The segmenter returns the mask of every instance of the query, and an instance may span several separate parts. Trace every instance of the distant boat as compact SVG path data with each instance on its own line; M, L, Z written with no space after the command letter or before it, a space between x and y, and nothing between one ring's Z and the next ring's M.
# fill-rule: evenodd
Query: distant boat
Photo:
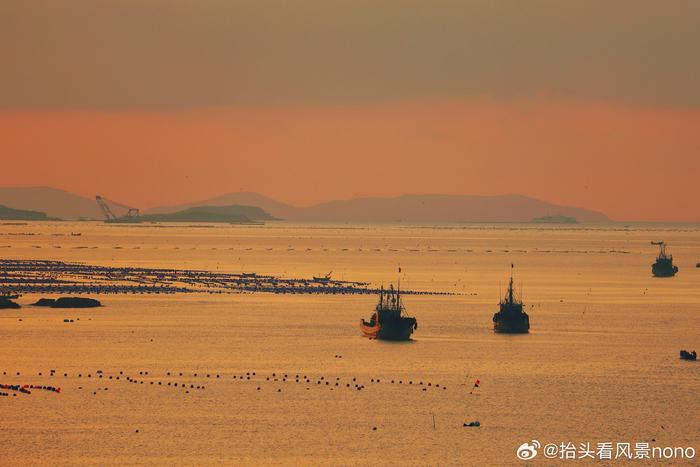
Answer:
M400 290L394 290L393 284L386 293L383 287L380 291L379 300L374 312L368 321L361 319L360 323L360 327L365 337L372 339L389 340L398 341L409 340L413 331L417 329L417 320L413 317L407 317L402 315L404 308L401 301Z
M678 267L673 264L673 259L672 255L666 255L666 246L664 241L656 242L652 241L651 245L658 245L660 249L659 254L654 264L652 264L652 274L656 277L673 277L678 271Z
M513 266L511 264L511 275L508 289L505 297L499 304L500 308L498 312L493 315L494 331L498 333L528 333L530 327L528 314L523 311L523 303L514 297L513 278L512 272Z
M697 355L696 351L689 352L685 350L681 350L680 353L680 357L681 359L694 361L697 360Z
M324 276L313 276L313 281L315 282L326 283L330 282L331 278L332 271L330 272Z

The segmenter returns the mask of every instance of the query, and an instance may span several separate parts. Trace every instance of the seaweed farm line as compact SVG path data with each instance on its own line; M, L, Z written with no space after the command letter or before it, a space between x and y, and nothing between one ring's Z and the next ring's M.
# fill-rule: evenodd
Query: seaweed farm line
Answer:
M19 294L38 293L63 294L154 294L199 293L221 294L226 293L249 293L260 292L280 294L375 294L380 291L366 282L353 282L329 279L323 280L296 278L283 278L252 273L233 274L196 270L98 266L52 260L0 260L0 291ZM446 292L402 290L405 295L450 295Z

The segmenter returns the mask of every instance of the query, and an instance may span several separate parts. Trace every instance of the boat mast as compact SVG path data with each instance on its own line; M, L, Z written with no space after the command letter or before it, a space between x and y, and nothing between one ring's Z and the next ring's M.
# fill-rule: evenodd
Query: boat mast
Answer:
M656 242L652 241L651 244L654 245L658 245L660 249L659 258L661 259L665 259L667 258L665 250L665 242L663 241Z
M511 267L511 275L509 285L508 296L508 300L509 304L513 304L513 271L514 265L512 262Z
M400 278L401 268L399 265L398 271L397 290L396 296L397 300L396 302L397 308L399 311L401 307L400 304Z

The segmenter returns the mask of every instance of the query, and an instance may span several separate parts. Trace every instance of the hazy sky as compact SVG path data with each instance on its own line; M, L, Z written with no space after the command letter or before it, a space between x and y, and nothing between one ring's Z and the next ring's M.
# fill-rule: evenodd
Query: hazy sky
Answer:
M598 209L618 219L700 220L700 49L700 1L493 1L307 0L63 1L0 1L0 151L8 185L52 185L87 195L98 193L139 207L192 200L239 189L257 191L298 204L345 197L431 192L473 194L523 193L551 201Z

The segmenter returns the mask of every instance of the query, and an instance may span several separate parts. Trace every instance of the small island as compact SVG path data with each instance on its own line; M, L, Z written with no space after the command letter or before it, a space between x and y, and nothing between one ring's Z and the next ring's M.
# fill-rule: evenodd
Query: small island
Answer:
M561 224L578 224L577 218L560 215L547 215L549 216L544 216L533 218L531 222L534 223Z
M227 206L197 206L173 213L163 214L146 214L140 216L140 220L146 222L200 222L223 223L239 223L243 224L256 223L267 220L276 220L274 217L259 207L240 205L231 205Z
M82 297L61 297L57 299L49 298L41 298L36 302L31 305L39 307L62 308L87 308L100 307L102 306L101 302L95 299Z
M53 220L48 217L46 213L37 211L14 209L0 204L0 220Z

